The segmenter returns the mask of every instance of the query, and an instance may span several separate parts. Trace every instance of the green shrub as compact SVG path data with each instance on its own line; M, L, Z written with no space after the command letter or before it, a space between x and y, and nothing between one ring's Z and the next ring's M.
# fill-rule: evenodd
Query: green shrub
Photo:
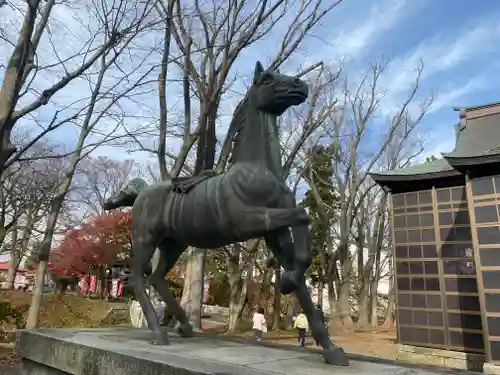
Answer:
M0 323L15 324L16 328L20 329L24 328L26 324L26 320L25 315L29 308L29 305L13 306L8 302L4 301L0 301Z
M214 305L225 307L229 307L230 289L229 280L226 274L222 273L216 273L213 277L210 283L209 290L210 300L209 304Z

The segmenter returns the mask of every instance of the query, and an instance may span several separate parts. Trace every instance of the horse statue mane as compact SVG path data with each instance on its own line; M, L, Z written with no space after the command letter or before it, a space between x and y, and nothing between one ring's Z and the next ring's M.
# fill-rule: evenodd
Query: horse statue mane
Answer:
M227 140L232 142L231 151L231 156L229 160L230 164L232 162L233 156L237 151L239 146L240 146L243 135L242 131L246 125L247 121L246 120L247 110L250 100L251 91L256 83L253 81L251 86L247 90L243 98L239 102L233 112L233 117L230 123L228 130ZM274 72L279 74L279 69Z
M250 88L245 95L243 99L240 100L234 111L233 116L228 131L228 137L232 143L231 154L234 154L238 147L241 141L242 135L242 130L246 123L246 109L248 104L249 98L248 92L252 89ZM232 155L231 157L228 162L232 162Z

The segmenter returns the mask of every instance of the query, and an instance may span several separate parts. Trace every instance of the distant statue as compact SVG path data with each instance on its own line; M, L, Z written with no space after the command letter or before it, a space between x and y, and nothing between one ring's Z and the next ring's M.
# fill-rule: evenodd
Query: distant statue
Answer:
M207 170L199 176L178 178L149 186L141 179L132 180L122 191L105 202L106 210L132 205L132 282L136 298L143 310L150 329L155 332L155 344L168 344L168 337L159 325L156 313L145 291L145 275L151 271L150 261L157 247L161 253L158 266L149 277L149 281L156 289L179 324L177 329L181 336L193 336L193 331L185 312L173 296L164 277L187 247L191 246L206 249L216 249L226 245L262 237L286 271L282 276L281 293L286 294L295 292L298 300L309 321L313 336L321 344L326 363L348 366L348 360L342 348L336 346L331 342L327 329L321 320L308 292L304 275L312 260L308 227L308 215L304 208L296 206L295 197L285 183L281 159L280 143L277 120L289 107L301 104L308 98L308 85L298 78L263 69L261 63L257 61L252 85L236 109L229 130L233 143L231 165L223 175Z

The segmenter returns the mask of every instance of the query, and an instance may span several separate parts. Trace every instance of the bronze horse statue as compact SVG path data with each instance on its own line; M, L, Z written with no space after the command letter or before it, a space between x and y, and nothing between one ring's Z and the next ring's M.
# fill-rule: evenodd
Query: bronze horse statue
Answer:
M309 219L305 209L296 205L296 199L285 183L282 167L277 118L292 106L301 104L308 98L308 85L301 79L266 70L257 61L252 85L236 109L228 131L233 143L231 164L225 173L219 174L208 171L199 176L178 178L149 186L141 179L132 180L122 191L105 202L105 210L132 205L132 281L134 293L143 310L149 326L155 332L155 344L169 344L168 336L160 327L155 311L145 291L145 276L151 268L150 262L157 247L161 255L156 269L150 274L149 279L179 323L177 330L181 336L193 336L193 331L185 312L173 296L164 277L188 246L209 249L214 249L255 238L264 238L266 243L285 270L282 277L281 293L286 294L295 292L298 300L309 321L313 337L322 345L325 362L337 365L348 365L348 360L342 348L334 345L330 340L328 330L322 322L309 294L304 275L312 260L308 227Z

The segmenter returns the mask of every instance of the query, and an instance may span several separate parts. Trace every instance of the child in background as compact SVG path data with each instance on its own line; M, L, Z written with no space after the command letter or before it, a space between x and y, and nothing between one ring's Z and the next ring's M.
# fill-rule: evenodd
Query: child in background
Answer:
M260 306L255 313L254 311L253 318L253 326L252 328L254 332L254 339L258 341L260 341L263 335L263 332L267 332L267 323L264 314L264 309Z

